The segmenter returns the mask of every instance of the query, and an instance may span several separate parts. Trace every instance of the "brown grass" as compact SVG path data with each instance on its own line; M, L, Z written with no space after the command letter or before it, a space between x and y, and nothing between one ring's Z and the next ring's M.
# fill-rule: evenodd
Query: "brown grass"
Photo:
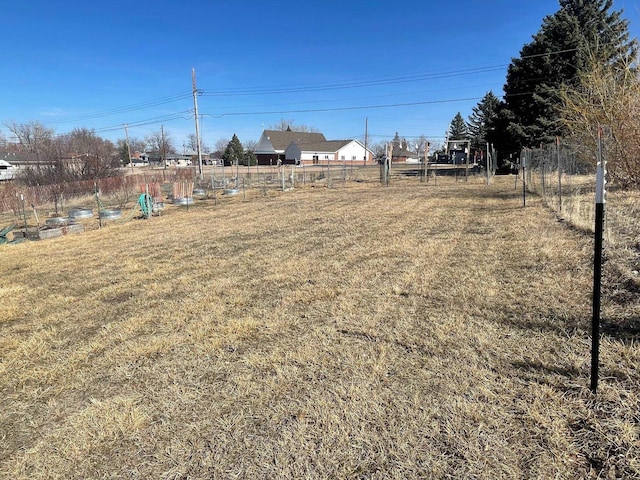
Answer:
M636 478L640 476L639 349L636 337L603 336L600 391L596 397L589 392L591 239L567 228L534 197L525 210L510 178L497 178L489 188L480 181L458 182L442 177L437 185L397 181L389 187L356 184L339 189L300 189L276 195L199 202L188 210L172 208L148 221L137 220L58 239L0 246L0 478L374 478Z

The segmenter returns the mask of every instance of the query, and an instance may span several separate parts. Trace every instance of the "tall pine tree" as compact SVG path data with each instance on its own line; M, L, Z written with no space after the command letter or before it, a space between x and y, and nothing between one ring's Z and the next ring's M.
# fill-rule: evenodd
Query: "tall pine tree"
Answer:
M244 155L243 147L237 136L234 134L231 140L228 144L222 156L225 165L233 165L237 163L241 163Z
M483 98L472 110L472 114L469 116L467 124L469 136L471 140L471 145L473 149L484 148L488 140L487 137L489 130L495 128L495 121L498 109L501 101L490 90Z
M468 138L468 132L467 125L464 120L460 112L459 111L452 120L447 133L450 140L460 140Z
M558 107L561 103L559 92L563 85L576 84L580 73L588 66L588 59L595 54L600 61L608 63L625 61L637 51L636 40L629 40L628 21L622 18L622 11L611 11L613 0L560 0L560 8L555 14L545 17L541 28L532 41L521 49L519 58L513 59L508 69L506 83L504 87L506 106L502 116L509 119L505 133L512 138L510 143L519 147L551 142L558 135L563 133L558 117Z

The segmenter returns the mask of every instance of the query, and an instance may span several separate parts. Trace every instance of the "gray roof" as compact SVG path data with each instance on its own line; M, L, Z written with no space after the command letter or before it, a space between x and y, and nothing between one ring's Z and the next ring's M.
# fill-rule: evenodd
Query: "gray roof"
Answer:
M331 152L335 152L337 151L352 141L353 140L332 140L330 141L302 142L296 142L296 144L300 149L301 151L308 152L312 151Z
M269 139L275 151L276 150L284 150L293 142L299 145L305 143L327 142L325 136L321 133L298 132L294 131L265 130L264 133Z

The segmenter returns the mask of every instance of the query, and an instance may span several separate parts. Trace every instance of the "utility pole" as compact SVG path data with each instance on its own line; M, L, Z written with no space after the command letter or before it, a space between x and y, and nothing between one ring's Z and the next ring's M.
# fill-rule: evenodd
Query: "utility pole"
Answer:
M198 162L200 180L203 180L203 169L202 164L201 145L199 128L198 111L197 97L198 93L196 83L195 69L193 67L192 72L192 83L193 91L194 109L195 125L196 139Z
M161 125L161 144L160 146L162 158L162 162L164 166L164 169L168 168L167 167L166 157L165 138L164 131L164 127L165 126Z
M124 125L126 141L127 151L129 163L131 169L133 174L133 165L131 155L129 139L128 132L128 125L125 123Z
M365 120L365 133L364 144L365 148L364 157L364 164L366 167L367 156L368 150L367 152L368 138L368 117L366 117Z

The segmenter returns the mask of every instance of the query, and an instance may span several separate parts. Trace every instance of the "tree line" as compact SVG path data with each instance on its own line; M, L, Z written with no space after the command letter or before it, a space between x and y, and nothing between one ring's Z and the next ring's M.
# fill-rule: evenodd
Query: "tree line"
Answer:
M0 130L0 149L4 151L20 153L22 158L28 162L20 171L18 175L19 180L28 186L45 185L118 176L123 174L122 167L128 165L135 152L146 153L161 159L178 152L178 147L171 133L163 128L141 138L133 137L118 139L115 143L99 136L95 131L84 128L77 128L68 133L60 134L38 121L32 121L25 123L14 122L5 124L13 140L9 142ZM228 165L257 165L257 159L253 151L257 142L249 139L242 144L235 133L231 140L222 138L217 141L213 150L201 141L201 153L210 154L214 158L221 159ZM197 139L195 134L189 134L182 145L183 149L193 152L197 151ZM294 120L281 119L279 123L272 125L270 129L285 130L294 124ZM294 127L299 131L318 131L312 127L301 125Z
M613 9L613 0L559 0L559 10L543 19L540 29L521 49L518 57L513 59L508 67L502 101L490 90L473 109L466 122L459 112L451 122L447 134L449 138L470 138L474 149L484 148L489 142L497 149L503 162L511 157L518 158L523 148L533 148L554 142L560 137L567 141L588 161L594 159L598 135L604 131L607 139L610 178L623 186L640 186L640 120L636 114L640 109L640 79L637 66L638 41L629 37L629 21L623 18L623 11Z

